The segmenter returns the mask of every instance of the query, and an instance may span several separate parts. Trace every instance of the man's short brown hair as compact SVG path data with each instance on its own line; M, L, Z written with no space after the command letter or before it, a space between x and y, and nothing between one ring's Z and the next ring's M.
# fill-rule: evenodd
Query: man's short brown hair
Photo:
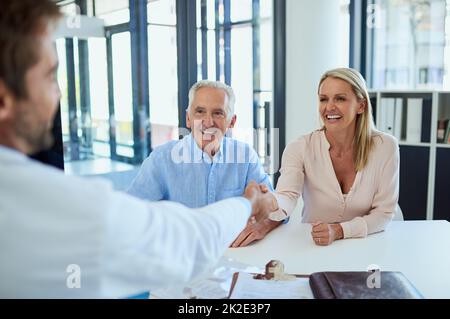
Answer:
M56 21L61 15L59 8L53 0L0 0L0 78L13 93L18 98L27 98L27 91L25 85L25 75L28 69L37 63L39 59L38 51L39 45L38 36L45 32L51 21Z

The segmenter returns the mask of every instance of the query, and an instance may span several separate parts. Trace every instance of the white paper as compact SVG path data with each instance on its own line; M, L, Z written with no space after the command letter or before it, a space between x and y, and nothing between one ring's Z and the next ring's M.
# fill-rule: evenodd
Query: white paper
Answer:
M239 273L238 279L231 295L229 299L314 299L309 283L309 278L298 278L294 280L279 281L273 280L261 280L253 279L253 274L243 273Z
M226 257L222 257L218 263L210 273L203 277L192 281L190 283L180 286L173 286L165 289L151 290L151 299L188 299L192 298L203 299L220 299L228 297L232 281L232 277L235 272L247 272L264 273L263 269L238 262Z

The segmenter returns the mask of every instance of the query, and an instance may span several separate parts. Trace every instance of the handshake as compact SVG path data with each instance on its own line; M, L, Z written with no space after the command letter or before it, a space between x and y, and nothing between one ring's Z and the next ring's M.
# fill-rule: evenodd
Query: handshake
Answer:
M251 202L252 212L246 227L242 231L230 246L233 248L246 246L255 241L263 239L266 235L268 233L277 227L286 216L286 214L278 208L278 203L274 195L268 190L267 186L263 184L259 185L256 182L252 181L247 186L242 196L246 198Z
M251 181L247 186L242 196L249 200L252 206L252 213L250 218L255 224L263 220L268 219L271 212L278 210L278 204L276 199L272 193L268 191L267 186L263 184L259 185L255 182Z

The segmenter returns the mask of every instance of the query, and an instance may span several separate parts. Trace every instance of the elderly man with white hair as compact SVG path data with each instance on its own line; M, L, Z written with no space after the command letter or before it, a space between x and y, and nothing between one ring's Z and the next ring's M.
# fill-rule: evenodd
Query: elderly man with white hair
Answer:
M225 199L242 194L247 184L252 180L264 185L272 191L272 186L268 176L264 171L254 150L247 144L225 136L228 129L233 128L236 122L234 111L235 96L232 88L222 82L203 80L193 85L189 92L189 105L186 111L187 126L192 132L179 141L171 141L155 149L144 162L137 176L128 190L129 194L148 200L169 200L178 202L192 208L198 208ZM249 224L246 230L238 237L233 246L245 246L256 240L262 239L269 232L281 223L267 219L257 224Z

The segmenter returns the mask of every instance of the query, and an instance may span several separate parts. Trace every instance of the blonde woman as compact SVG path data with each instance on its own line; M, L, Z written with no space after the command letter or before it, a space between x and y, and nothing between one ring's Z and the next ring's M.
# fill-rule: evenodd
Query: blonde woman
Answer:
M333 241L345 238L360 237L383 230L393 217L397 205L399 184L399 151L396 139L375 129L372 116L372 110L365 82L361 74L355 70L347 68L338 68L326 72L321 78L318 88L319 110L323 127L288 144L283 154L279 180L274 194L280 209L289 217L295 207L298 199L301 195L304 202L302 222L312 223L312 238L317 245L330 245Z

